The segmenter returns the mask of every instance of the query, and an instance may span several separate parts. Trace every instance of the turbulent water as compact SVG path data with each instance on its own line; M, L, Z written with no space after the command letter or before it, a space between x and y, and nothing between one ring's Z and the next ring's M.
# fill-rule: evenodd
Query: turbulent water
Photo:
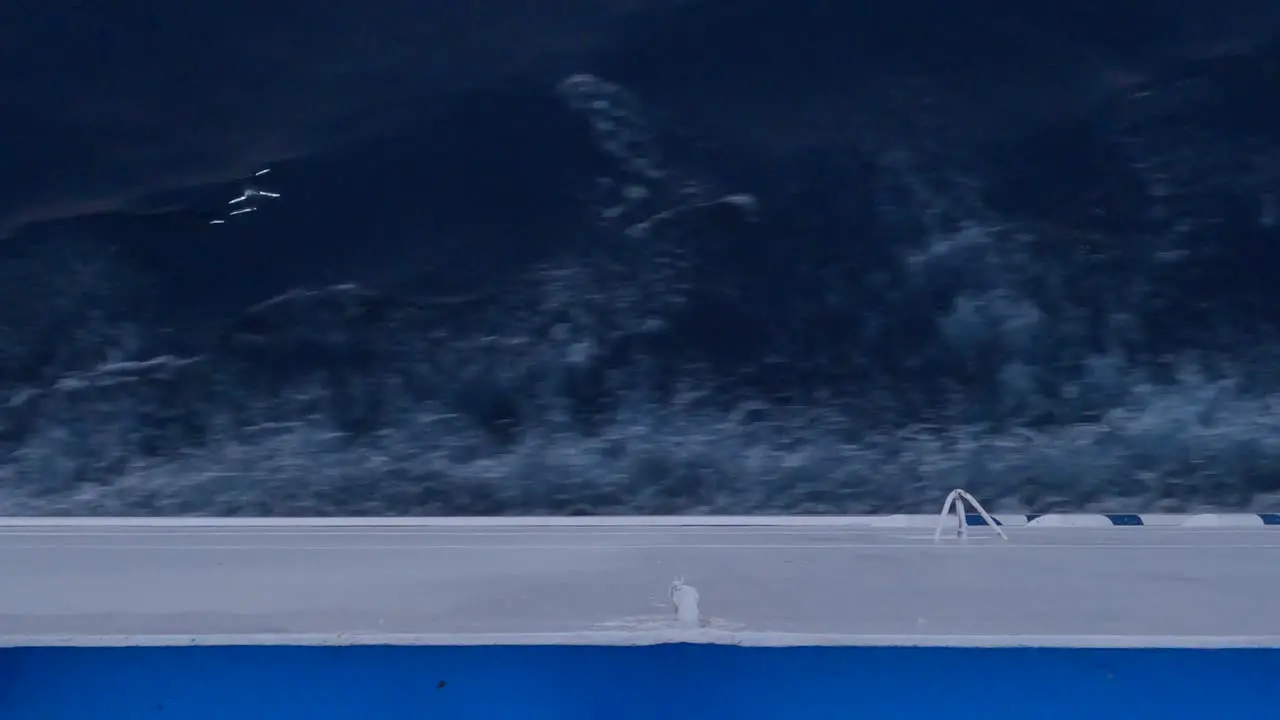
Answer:
M72 11L33 13L1 26L8 53L47 59L0 75L14 102L0 109L11 150L0 229L0 513L151 514L842 513L934 510L955 486L1004 511L1277 509L1280 483L1280 9L1252 1L1105 4L980 2L983 12L914 0L889 13L840 2L621 1L608 11L529 12L513 1L447 2L358 14L336 11L295 23L281 8L199 4L115 33Z

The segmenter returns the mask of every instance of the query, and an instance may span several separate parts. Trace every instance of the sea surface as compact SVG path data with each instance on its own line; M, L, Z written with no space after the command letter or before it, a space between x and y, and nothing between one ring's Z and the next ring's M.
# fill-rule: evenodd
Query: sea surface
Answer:
M71 3L9 4L0 19L0 514L259 515L842 513L936 511L951 488L964 487L995 512L1278 510L1280 500L1280 6L1268 0L1009 0L866 2L851 0L626 0L545 4L505 0L443 0L309 8L274 0L198 0L168 5L122 0L108 13Z

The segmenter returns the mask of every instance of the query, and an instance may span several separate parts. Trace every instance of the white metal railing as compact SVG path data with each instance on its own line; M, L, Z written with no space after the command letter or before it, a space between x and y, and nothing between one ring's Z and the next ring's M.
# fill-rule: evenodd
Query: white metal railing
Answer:
M962 539L966 538L968 534L967 514L965 508L966 503L983 518L985 522L997 532L1002 539L1008 540L1007 536L994 519L973 496L963 489L958 488L950 492L944 502L934 536L934 542L940 541L949 514L953 508L957 518L956 537Z

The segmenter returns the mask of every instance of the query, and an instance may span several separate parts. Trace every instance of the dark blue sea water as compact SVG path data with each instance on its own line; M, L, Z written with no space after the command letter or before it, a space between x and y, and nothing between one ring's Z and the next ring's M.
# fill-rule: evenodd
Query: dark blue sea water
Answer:
M196 0L168 6L124 0L107 13L68 2L8 4L0 17L0 513L177 514L810 513L932 511L958 485L999 511L1277 509L1280 498L1280 302L1273 279L1280 251L1280 7L1268 0L1084 0L872 3L847 0L633 0L548 6L511 0L388 2L298 11L292 3Z

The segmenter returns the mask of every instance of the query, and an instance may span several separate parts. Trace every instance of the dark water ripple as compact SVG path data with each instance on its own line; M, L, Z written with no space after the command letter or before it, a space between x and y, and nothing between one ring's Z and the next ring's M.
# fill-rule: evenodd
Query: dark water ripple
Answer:
M0 10L0 129L10 141L0 177L0 512L106 514L364 514L878 512L931 509L956 485L1007 510L1270 508L1280 499L1280 357L1275 270L1280 267L1280 8L1253 1L884 3L659 0L561 5L551 12L511 0L381 3L376 8L317 10L301 20L282 3L232 1L162 11L125 2L112 22L69 6Z

